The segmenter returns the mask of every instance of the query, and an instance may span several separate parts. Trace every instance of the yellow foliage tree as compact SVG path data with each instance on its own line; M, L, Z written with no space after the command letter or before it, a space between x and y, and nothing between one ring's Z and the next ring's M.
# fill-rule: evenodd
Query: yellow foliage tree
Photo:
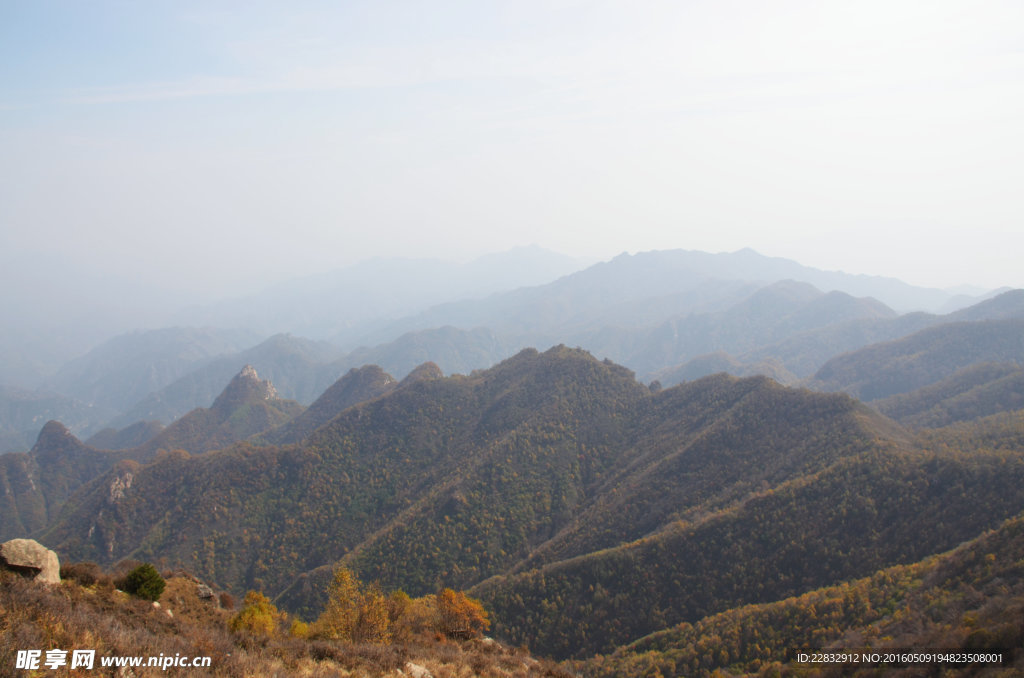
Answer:
M358 621L353 633L353 639L360 642L381 643L389 641L391 637L390 630L388 600L379 589L372 587L362 592L360 600Z
M446 588L437 595L437 606L441 631L449 637L464 640L479 637L489 628L490 624L487 613L480 602L462 593Z
M339 567L334 570L333 578L328 591L328 601L324 610L314 624L313 634L318 637L345 640L352 640L354 631L359 620L361 600L360 583L350 569Z
M256 591L249 591L246 595L241 610L229 619L228 624L231 630L237 632L244 632L254 635L273 635L283 616L266 596Z
M289 636L297 638L307 638L310 634L310 630L309 625L297 618L293 620L289 629Z

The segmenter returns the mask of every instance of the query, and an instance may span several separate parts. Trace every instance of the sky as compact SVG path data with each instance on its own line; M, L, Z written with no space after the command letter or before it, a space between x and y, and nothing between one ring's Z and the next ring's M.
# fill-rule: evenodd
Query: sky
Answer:
M608 258L619 253L678 248L719 252L747 248L829 270L893 276L923 286L1024 286L1024 2L991 0L835 0L467 1L231 2L180 0L0 0L0 280L9 295L29 285L86 297L94 284L152 286L176 296L233 294L296 275L328 270L376 256L429 257L458 260L532 244L578 256Z

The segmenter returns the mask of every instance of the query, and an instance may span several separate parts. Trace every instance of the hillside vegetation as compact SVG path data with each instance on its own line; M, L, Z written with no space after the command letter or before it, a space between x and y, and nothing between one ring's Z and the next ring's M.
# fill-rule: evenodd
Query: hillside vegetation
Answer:
M398 675L443 678L524 678L531 677L568 678L570 674L549 661L537 660L522 650L508 648L480 636L479 631L463 636L449 623L460 618L458 608L445 607L444 599L465 600L461 593L449 592L416 601L402 596L381 599L382 620L391 622L391 633L377 638L337 638L322 625L308 624L279 611L259 592L251 592L240 603L224 592L217 596L202 581L183 571L165 572L160 581L164 586L156 602L134 597L114 587L123 584L123 575L105 573L92 563L74 563L61 568L65 579L57 586L45 586L0 569L0 671L5 675L50 675L54 676L111 675L147 678L158 676L215 676L227 678L250 678L254 676L288 676L312 678L372 678ZM40 648L39 672L15 669L18 652ZM73 651L94 651L92 668L69 668ZM54 669L45 665L50 650L59 650L67 663ZM201 662L198 669L188 665L194 660ZM104 662L121 662L106 668Z
M831 650L836 652L870 649L881 652L898 648L934 648L1001 654L1001 661L975 665L947 665L942 675L1019 675L1024 669L1024 631L1019 622L1024 608L1024 517L1017 517L953 550L912 564L885 568L867 577L816 590L776 602L740 607L654 633L611 653L574 664L573 668L591 678L625 676L702 677L721 670L729 674L786 675L810 671L812 667L795 663L795 650ZM901 665L841 665L817 668L815 675L879 675L878 671L899 672ZM924 672L933 667L918 665Z
M980 363L1004 363L1024 364L1024 318L950 323L923 330L900 340L874 345L830 360L813 376L812 385L819 390L846 392L864 401L872 401L915 390L935 383L954 374L959 370Z
M248 369L236 377L209 408L179 420L141 448L150 456L93 451L65 431L58 446L49 436L17 463L45 459L60 489L51 505L26 492L5 498L20 517L49 506L35 534L67 559L96 561L106 567L129 557L186 569L240 598L251 590L308 623L330 610L331 587L339 567L371 585L357 589L363 601L377 600L381 590L420 600L447 589L465 590L483 602L498 642L527 647L545 657L583 661L587 671L615 671L616 661L650 651L620 650L646 636L837 587L859 588L886 613L877 618L840 605L844 629L890 622L889 602L917 585L902 574L1024 512L1024 413L1010 400L1017 368L1011 363L973 364L983 350L946 361L968 365L897 401L905 427L850 396L782 386L769 378L714 375L667 388L643 385L628 368L561 345L543 353L529 348L489 369L445 377L437 364L424 363L399 382L372 365L348 372L307 409L280 407L271 386ZM724 657L697 667L759 670L789 661L775 653L740 650L721 639ZM924 429L914 417L939 407L950 413L948 427ZM1012 344L1003 321L963 324ZM952 348L947 334L939 333L917 346ZM96 460L85 479L86 465L68 462L72 456ZM803 629L816 638L834 637L828 630ZM697 665L674 659L682 676ZM183 443L213 441L188 452ZM60 479L82 470L76 485ZM1006 384L987 398L973 397ZM655 661L642 671L664 670Z

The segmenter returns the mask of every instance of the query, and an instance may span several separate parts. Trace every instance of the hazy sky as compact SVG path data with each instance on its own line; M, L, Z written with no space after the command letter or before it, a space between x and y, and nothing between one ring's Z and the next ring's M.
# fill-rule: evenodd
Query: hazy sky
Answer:
M431 256L459 259L533 243L570 254L607 257L625 251L678 248L725 252L747 247L821 268L891 275L922 285L1024 286L1024 7L1020 1L864 0L589 2L569 0L284 2L0 0L0 260L7 277L67 272L82 279L141 280L192 291L210 283L231 290L293 274L324 270L373 256Z

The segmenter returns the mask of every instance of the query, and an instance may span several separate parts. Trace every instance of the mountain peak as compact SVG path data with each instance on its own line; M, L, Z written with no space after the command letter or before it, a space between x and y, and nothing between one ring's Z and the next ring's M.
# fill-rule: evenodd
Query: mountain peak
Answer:
M402 380L401 385L424 381L442 379L444 375L442 371L436 363L429 361L420 365L413 370Z
M257 372L253 366L246 364L242 369L237 377L244 379L259 381L259 377Z
M74 437L66 426L60 422L55 420L49 420L40 431L35 446L37 448L47 448L52 447L56 444L62 444Z
M398 382L377 365L367 365L360 368L352 368L324 392L306 411L281 427L264 436L267 441L277 443L298 441L343 411L359 403L371 400L388 392L395 388Z
M260 379L258 374L253 366L247 364L242 369L232 380L214 402L211 409L221 412L230 412L247 403L277 399L276 389L269 381Z
M45 463L50 463L55 460L75 457L87 448L68 428L58 421L52 420L45 424L38 435L37 440L30 453L36 460Z

